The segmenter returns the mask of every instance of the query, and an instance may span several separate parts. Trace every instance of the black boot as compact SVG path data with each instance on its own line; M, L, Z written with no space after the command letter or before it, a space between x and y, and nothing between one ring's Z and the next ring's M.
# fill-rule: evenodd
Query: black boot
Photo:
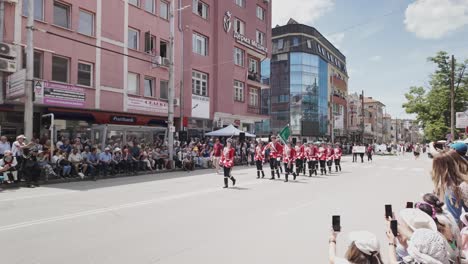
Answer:
M323 168L320 168L321 174L322 176L324 173Z
M287 172L285 175L285 182L288 182L288 176L289 176Z
M224 185L226 185L222 188L228 188L228 178L225 177L224 180Z
M318 173L317 170L313 170L315 171L315 175L316 177Z
M280 174L279 170L276 170L277 176L278 174L278 179L280 179Z
M262 177L263 179L265 176L265 174L263 170L261 171Z
M296 180L296 175L297 177L296 173L293 173L293 180Z
M257 179L261 178L260 177L260 171L257 171Z
M336 172L338 172L338 166L337 165L335 166Z
M233 184L234 187L236 183L236 179L235 178L231 176L230 178Z
M275 174L273 170L271 172L271 178L269 179L274 180L275 178Z
M309 177L313 177L312 176L313 171L311 170L309 170Z
M331 173L331 166L328 167L329 171L328 169L330 175Z
M341 173L341 165L337 165L339 166L339 170Z

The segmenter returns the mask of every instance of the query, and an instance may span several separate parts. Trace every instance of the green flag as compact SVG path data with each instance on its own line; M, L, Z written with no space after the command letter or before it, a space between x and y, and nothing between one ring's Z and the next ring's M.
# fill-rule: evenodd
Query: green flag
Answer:
M289 124L286 126L285 126L279 134L279 136L285 144L287 142L291 134L291 130L290 129Z

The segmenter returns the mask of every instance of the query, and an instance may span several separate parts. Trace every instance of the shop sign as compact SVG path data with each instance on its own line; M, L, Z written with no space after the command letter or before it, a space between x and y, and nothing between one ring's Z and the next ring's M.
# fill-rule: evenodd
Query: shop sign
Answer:
M34 88L36 100L35 101L36 103L49 105L53 106L72 107L80 108L85 106L86 96L85 91L83 88L72 85L57 83L50 82L46 81L34 81Z
M234 32L234 37L237 42L252 49L258 50L259 51L263 53L267 53L268 51L268 49L262 45L251 39L237 32Z
M130 110L142 111L151 113L164 114L168 115L168 103L164 101L147 99L142 98L128 97L127 104L127 109Z
M210 118L210 98L208 97L196 95L192 95L192 117L208 119Z
M123 116L116 116L112 115L110 119L111 122L118 123L136 123L136 119L135 117Z
M466 112L456 112L456 128L460 128L459 129L463 128L468 127L468 111L464 111Z
M7 82L6 99L13 100L24 96L25 93L26 69L22 69L12 74L8 77Z

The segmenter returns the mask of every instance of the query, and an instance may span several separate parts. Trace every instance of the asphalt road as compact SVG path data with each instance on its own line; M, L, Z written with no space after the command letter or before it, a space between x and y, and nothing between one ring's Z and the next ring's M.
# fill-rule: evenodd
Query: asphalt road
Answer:
M383 216L385 203L392 203L395 210L404 208L406 201L419 201L422 194L432 190L430 175L431 160L424 156L416 162L410 154L403 157L375 157L373 163L351 163L350 157L345 157L342 163L343 171L330 176L302 177L288 183L281 181L257 180L254 167L236 167L232 174L239 180L236 188L222 189L222 177L207 170L189 173L181 172L104 180L96 182L82 182L51 185L33 189L6 190L0 193L0 263L50 264L77 263L115 264L124 263L202 263L206 264L231 263L327 263L328 243L332 214L340 214L343 232L338 239L339 255L343 255L347 244L346 235L351 230L367 230L375 233L380 238L383 254L387 254Z

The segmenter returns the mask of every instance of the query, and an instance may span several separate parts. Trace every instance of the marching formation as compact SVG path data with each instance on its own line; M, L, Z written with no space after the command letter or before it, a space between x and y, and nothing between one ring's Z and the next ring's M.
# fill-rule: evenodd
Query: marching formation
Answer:
M289 176L292 175L294 181L302 172L305 177L308 171L308 177L317 176L320 167L320 175L332 174L332 167L335 166L335 172L341 172L341 159L343 152L339 144L336 144L333 148L332 144L322 143L310 143L306 142L302 143L298 142L294 145L289 141L285 144L280 141L276 136L272 136L270 142L266 144L260 139L255 146L254 159L257 172L257 179L264 178L265 174L263 167L266 162L268 162L271 170L271 180L280 179L284 168L285 183L289 181ZM232 140L228 139L224 148L221 154L219 165L224 168L224 188L228 188L230 178L234 187L237 180L232 175L232 170L235 163L235 151L232 145Z

